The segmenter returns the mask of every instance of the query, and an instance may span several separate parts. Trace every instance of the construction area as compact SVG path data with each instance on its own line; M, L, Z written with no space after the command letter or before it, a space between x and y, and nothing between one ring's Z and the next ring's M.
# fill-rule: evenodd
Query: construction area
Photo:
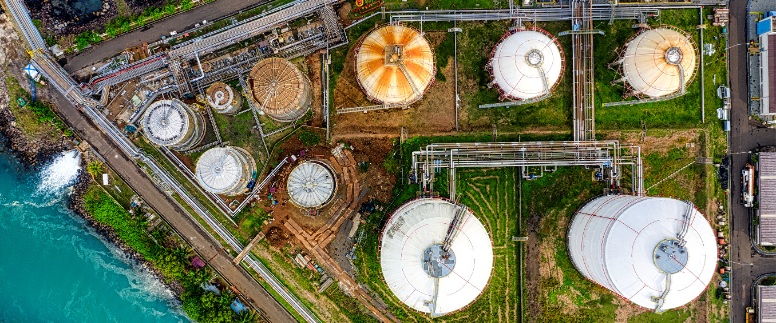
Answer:
M728 226L715 216L726 193L715 179L715 166L728 147L721 123L709 116L725 106L709 91L727 77L722 26L707 26L709 9L696 4L640 6L602 5L590 0L571 0L560 6L525 6L503 1L480 8L423 9L425 2L389 3L369 1L310 0L291 2L214 30L199 27L155 43L138 45L94 67L90 77L73 78L62 69L33 34L28 35L33 67L136 159L162 191L178 194L200 224L235 248L231 255L267 288L278 292L283 305L302 322L406 322L441 317L446 321L484 319L489 322L632 321L723 322L728 312L713 282L721 280L716 259L726 248L716 239ZM614 269L627 252L609 240L587 240L583 224L617 217L623 224L605 235L629 240L649 257L630 257L627 264L641 268L615 275L588 267L594 260ZM612 243L611 253L590 255L583 246ZM650 219L693 225L655 228L639 221ZM18 26L24 26L23 8L10 8ZM649 234L633 237L630 230L643 227ZM640 205L626 213L613 210L629 204ZM646 211L661 208L663 219Z

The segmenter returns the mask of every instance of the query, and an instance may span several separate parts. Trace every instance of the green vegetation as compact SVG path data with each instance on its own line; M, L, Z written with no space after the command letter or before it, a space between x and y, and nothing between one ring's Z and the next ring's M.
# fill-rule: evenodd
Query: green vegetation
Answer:
M212 292L204 291L200 286L214 276L208 268L195 269L189 265L188 259L191 253L190 249L180 248L171 249L158 242L166 239L169 232L159 231L154 231L153 235L147 232L147 224L141 215L132 215L115 200L97 185L92 185L83 196L85 208L97 221L111 226L121 240L148 260L154 263L155 267L162 271L167 279L179 281L186 291L181 297L183 301L183 308L190 318L202 323L211 322L236 322L240 317L232 311L229 306L235 297L229 293L224 292L219 296Z
M51 133L53 137L58 137L62 134L69 136L73 136L72 132L57 115L49 104L40 100L30 103L31 97L29 93L23 88L15 77L9 74L6 78L6 84L8 88L11 110L16 118L17 125L27 134L35 137L40 134L47 133ZM22 99L24 103L23 107L16 99ZM52 131L48 126L49 125L60 131Z
M83 197L85 204L85 209L99 222L107 224L114 228L119 238L132 248L140 253L147 259L154 260L156 255L156 244L151 237L145 230L145 223L143 219L131 215L105 192L94 184Z
M103 163L96 161L88 164L87 169L93 178L96 178L102 173L103 169Z
M302 131L298 133L298 137L299 139L305 147L311 147L317 145L321 142L321 135L315 132L309 131Z
M454 39L453 35L448 35L435 49L435 60L437 65L437 69L435 77L437 81L446 82L446 78L441 70L447 67L450 58L454 57L455 53L454 43L455 39Z

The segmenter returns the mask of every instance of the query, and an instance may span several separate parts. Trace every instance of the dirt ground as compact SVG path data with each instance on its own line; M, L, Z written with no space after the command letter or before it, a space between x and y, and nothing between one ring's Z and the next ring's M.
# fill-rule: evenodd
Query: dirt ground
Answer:
M538 233L540 227L541 217L538 213L534 213L527 222L528 243L525 267L525 282L528 292L525 302L528 308L528 314L529 322L541 322L542 312L542 307L541 303L542 295L540 267L540 252Z
M354 134L364 135L373 134L398 134L401 127L407 127L411 133L421 135L428 135L440 132L455 131L455 81L454 65L451 61L446 68L441 71L446 76L447 82L434 81L423 98L406 109L396 109L370 112L366 113L353 113L334 116L333 137L346 136ZM374 105L378 103L369 101L358 84L354 69L355 59L353 54L349 53L345 62L345 67L338 80L334 96L334 107L338 109ZM432 47L436 46L448 36L443 32L427 32L426 36Z
M285 246L289 239L289 234L285 232L280 226L272 226L268 228L266 236L269 242L274 248L281 249Z
M343 188L341 183L330 203L324 206L315 217L303 214L301 210L288 201L289 197L284 189L287 178L294 166L301 162L297 161L288 166L284 166L280 172L266 188L259 193L261 199L260 204L262 208L276 219L281 220L292 219L302 227L310 232L314 232L327 223L341 205L338 199L345 200L346 189ZM393 150L391 142L386 139L359 139L345 142L353 147L353 157L357 163L366 161L371 164L366 172L357 175L362 187L369 186L370 197L386 202L390 200L392 190L397 178L385 170L382 165L386 154ZM303 160L318 160L330 163L329 159L332 155L331 151L337 143L332 145L321 143L312 147L305 147L296 135L281 143L280 147L282 152L280 158L288 157L293 154L299 157L300 150L307 149ZM277 205L271 206L268 199L270 186L279 189L274 195L278 201ZM272 227L264 227L264 231L267 235ZM315 131L322 135L320 130L315 129ZM335 174L340 178L344 174Z
M308 72L308 76L311 82L313 91L313 100L311 107L313 114L311 125L315 127L323 127L323 116L322 95L321 72L320 65L321 67L321 54L316 53L307 57L306 63L309 68Z
M348 16L351 11L352 7L351 3L350 2L346 2L341 6L337 9L337 13L338 17L342 20L344 26L347 26L351 24L351 21Z

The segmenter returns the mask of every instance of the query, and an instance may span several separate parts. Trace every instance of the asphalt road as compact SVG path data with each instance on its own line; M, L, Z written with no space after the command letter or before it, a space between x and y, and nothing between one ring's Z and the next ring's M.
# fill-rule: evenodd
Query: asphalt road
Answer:
M750 122L748 116L747 46L737 46L730 49L729 58L729 67L731 82L732 107L731 116L731 128L729 148L731 155L731 198L730 213L732 217L729 257L732 269L731 295L733 300L731 306L732 323L745 323L745 308L752 305L750 291L753 280L765 273L776 272L776 258L759 255L752 246L750 238L750 223L749 210L741 205L741 172L747 161L749 151L761 146L776 145L776 129L761 128ZM747 42L746 33L747 0L732 0L730 3L729 46Z
M73 106L57 91L50 91L56 104L64 118L81 138L85 139L130 186L150 205L207 261L226 280L230 283L253 304L262 311L271 322L296 322L293 316L281 305L243 268L232 263L233 257L223 250L220 244L209 236L207 232L192 218L176 204L172 198L161 192L141 169L134 163L103 133L82 113Z
M270 2L272 0L219 0L167 18L134 31L104 42L76 54L67 56L67 62L64 68L71 75L76 71L113 56L127 48L140 45L144 42L150 43L160 40L162 36L169 36L170 31L183 31L194 27L195 23L200 23L204 20L212 21L222 17L232 15L240 11Z

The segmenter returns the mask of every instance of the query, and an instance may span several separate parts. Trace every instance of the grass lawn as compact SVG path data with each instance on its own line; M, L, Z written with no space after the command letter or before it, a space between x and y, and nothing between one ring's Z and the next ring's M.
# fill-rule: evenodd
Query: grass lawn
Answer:
M20 128L30 139L41 139L47 137L51 139L55 138L61 135L57 129L48 123L39 122L35 113L28 108L30 103L30 94L20 85L18 80L13 76L7 76L5 81L8 91L9 106L15 118L16 126ZM25 105L23 108L17 101L18 98L23 98Z

